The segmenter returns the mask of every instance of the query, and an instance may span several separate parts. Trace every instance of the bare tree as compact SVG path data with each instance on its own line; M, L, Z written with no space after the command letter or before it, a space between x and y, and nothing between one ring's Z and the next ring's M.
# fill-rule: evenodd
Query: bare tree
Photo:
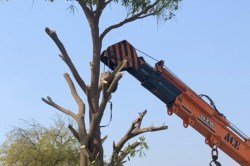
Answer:
M64 76L71 91L71 93L78 106L78 111L75 112L65 108L55 102L49 96L46 98L41 98L45 103L68 115L74 119L79 127L76 130L73 126L69 125L69 128L77 139L79 140L81 146L80 161L80 166L87 166L89 161L97 166L104 166L103 157L103 148L102 144L106 137L101 138L101 130L100 123L104 113L106 105L109 100L114 89L115 89L118 82L122 77L122 73L120 72L127 62L125 61L116 68L112 73L108 75L100 82L100 57L102 45L102 41L109 32L128 23L151 16L160 17L166 20L170 19L174 16L173 12L178 9L180 0L156 0L151 2L150 0L130 0L132 1L124 0L119 1L117 0L75 0L79 5L87 19L91 31L92 41L92 60L90 65L91 73L91 82L87 85L78 72L66 50L66 49L54 30L46 27L45 31L58 47L61 53L60 56L69 68L75 80L87 97L87 101L85 102L81 99L69 74L65 72ZM117 144L113 143L113 151L109 165L110 166L118 165L122 163L124 159L129 153L129 149L134 149L142 143L139 140L131 144L127 147L124 147L125 143L132 138L142 133L163 130L168 128L165 125L157 127L153 127L141 128L141 123L147 111L140 113L138 118L134 121L132 123L128 131ZM116 5L120 4L127 9L127 14L124 19L117 23L109 26L100 33L99 26L100 18L103 12L107 7L107 5ZM86 118L85 115L86 109L85 104L88 104L89 108L89 122L90 126L88 130L86 128L85 122ZM50 0L48 1L52 2L55 0ZM111 83L108 87L107 83Z

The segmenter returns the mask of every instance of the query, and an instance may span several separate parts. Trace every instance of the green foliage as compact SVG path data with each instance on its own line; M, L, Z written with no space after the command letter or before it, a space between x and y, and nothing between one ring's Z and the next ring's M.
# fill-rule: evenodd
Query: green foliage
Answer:
M120 4L126 8L127 13L127 17L133 16L142 12L144 13L139 16L139 18L142 18L150 16L155 16L158 18L163 18L165 21L170 19L174 16L175 16L174 12L179 9L179 5L182 0L152 0L154 1L148 0L112 0L110 3ZM87 6L93 9L98 5L99 1L97 0L87 0L85 1ZM70 11L74 13L74 12L76 8L74 5L70 5ZM79 1L77 0L67 0L65 1L69 1L73 3ZM55 0L46 0L44 1L55 2Z
M79 147L78 142L71 133L65 126L65 122L60 118L55 121L53 126L49 128L44 127L36 121L23 121L23 127L15 127L7 134L7 138L0 148L0 163L9 166L16 165L14 166L33 165L39 166L62 165L66 166L69 165L79 165Z
M127 15L130 16L136 16L134 15L140 14L139 19L140 18L144 18L150 16L155 16L158 18L162 18L165 20L171 19L174 15L174 12L179 9L179 4L181 0L153 0L155 1L147 0L114 0L114 2L119 3L121 3L121 5L125 6L127 10ZM141 15L140 13L144 12Z
M138 155L139 153L139 157L144 157L142 156L146 157L145 150L148 150L149 148L149 147L146 142L145 139L144 135L143 137L142 135L140 138L139 136L139 140L140 144L138 149L133 148L129 148L128 150L130 157L135 157L137 153ZM130 159L128 156L128 160L130 160Z
M145 138L146 137L143 136L139 137L140 142L139 151L138 149L139 155L139 157L144 157L142 156L146 157L145 150L148 150L149 148L149 147L146 142L145 139Z

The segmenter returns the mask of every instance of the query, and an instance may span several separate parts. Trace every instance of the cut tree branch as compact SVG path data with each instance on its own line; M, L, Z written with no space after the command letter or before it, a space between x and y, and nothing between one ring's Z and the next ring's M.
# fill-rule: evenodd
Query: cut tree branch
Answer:
M82 116L85 116L85 105L82 100L78 94L76 90L73 82L68 73L64 73L64 76L70 88L72 96L73 96L77 104L78 104L79 110L78 114Z
M101 140L102 144L105 142L108 137L106 134Z
M84 153L89 160L90 156L92 156L91 152L89 150L86 146L87 145L82 145L80 148Z
M112 166L115 159L120 159L118 158L117 158L119 154L120 153L122 148L126 142L132 138L133 138L138 135L143 133L148 132L159 131L164 130L168 128L166 125L164 125L157 127L153 127L155 126L148 127L141 129L141 124L144 117L147 112L147 110L146 110L141 113L139 113L139 117L135 120L132 123L126 134L125 134L117 144L113 143L113 150L111 162L110 166ZM126 157L125 154L127 154L129 153L124 153L124 154L120 154L121 159L120 162ZM132 145L138 146L136 142Z
M108 82L111 82L114 78L127 64L127 60L125 58L122 62L122 63L119 64L110 75L106 78L104 79Z
M89 148L85 146L87 145L82 145L80 148L88 159L89 159L90 162L92 162L97 159L97 158L99 154L96 150L95 148L94 152L90 152L90 150L88 149Z
M102 87L103 89L102 84L105 83L111 83L114 79L117 74L126 66L127 62L127 61L125 58L122 62L122 63L119 64L114 70L114 71L102 79L102 81L99 87L99 89L100 91Z
M137 119L140 119L136 121L138 121L136 125L137 130L138 129L142 128L141 127L142 120L147 112L147 110L143 111L145 112L139 113L139 118Z
M86 95L86 85L85 83L79 74L73 63L70 58L63 44L58 37L55 31L50 29L48 28L49 27L45 28L46 33L48 34L57 46L59 49L62 55L60 55L60 56L67 65L71 71L74 77L78 84L85 93Z
M108 89L106 93L104 89L104 93L101 104L100 103L99 111L100 117L101 119L104 112L108 101L109 101L111 94L117 85L119 81L122 77L122 73L121 72L117 74L114 79L111 83L111 84Z
M42 102L43 101L47 104L51 106L64 113L70 116L74 119L76 119L76 115L71 111L62 107L54 102L48 95L47 98L48 99L42 98Z
M69 124L68 127L76 139L80 142L79 134L78 133L73 126Z
M134 132L131 132L136 135L137 135L147 132L153 132L167 129L168 127L164 125L163 126L155 127L154 126L143 128L137 131L136 129Z
M121 78L122 78L123 74L122 72L119 72L115 77L111 83L107 91L108 95L107 96L109 97L113 91L117 86L118 83Z
M108 88L108 87L107 83L108 85L107 81L102 81L102 87L103 97L104 99L108 98L107 92Z

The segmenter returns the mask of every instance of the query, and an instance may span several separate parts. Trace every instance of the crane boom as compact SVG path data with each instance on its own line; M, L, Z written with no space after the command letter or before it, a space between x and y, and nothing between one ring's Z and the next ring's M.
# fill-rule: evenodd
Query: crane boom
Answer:
M164 65L164 61L160 61L155 64L155 67L150 66L144 59L143 57L138 57L136 50L129 42L124 40L122 41L110 46L101 54L101 61L111 69L113 70L125 59L128 61L124 69L140 81L142 86L147 89L167 105L167 112L170 116L174 113L182 119L184 128L191 126L198 132L205 137L205 143L212 147L215 146L219 148L242 166L250 166L250 139L230 123L225 116L218 111L215 106L210 105L205 101L170 71Z

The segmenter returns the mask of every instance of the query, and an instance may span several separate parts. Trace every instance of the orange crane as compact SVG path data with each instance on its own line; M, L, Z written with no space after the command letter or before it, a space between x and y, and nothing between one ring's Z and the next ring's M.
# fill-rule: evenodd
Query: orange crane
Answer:
M209 145L212 149L212 160L210 164L213 163L218 166L222 165L217 161L218 157L218 152L217 148L219 148L242 166L250 166L250 138L247 136L236 127L222 114L218 111L213 102L207 95L198 95L168 69L164 65L164 61L160 61L155 64L155 67L150 66L144 59L143 57L138 57L136 50L130 43L125 40L122 41L110 46L101 54L101 61L111 69L113 70L125 59L128 61L124 69L140 81L142 86L147 89L167 105L167 112L170 116L174 113L183 120L183 125L186 129L189 126L193 127L198 132L205 137L205 143ZM201 97L206 97L211 102L209 104Z

